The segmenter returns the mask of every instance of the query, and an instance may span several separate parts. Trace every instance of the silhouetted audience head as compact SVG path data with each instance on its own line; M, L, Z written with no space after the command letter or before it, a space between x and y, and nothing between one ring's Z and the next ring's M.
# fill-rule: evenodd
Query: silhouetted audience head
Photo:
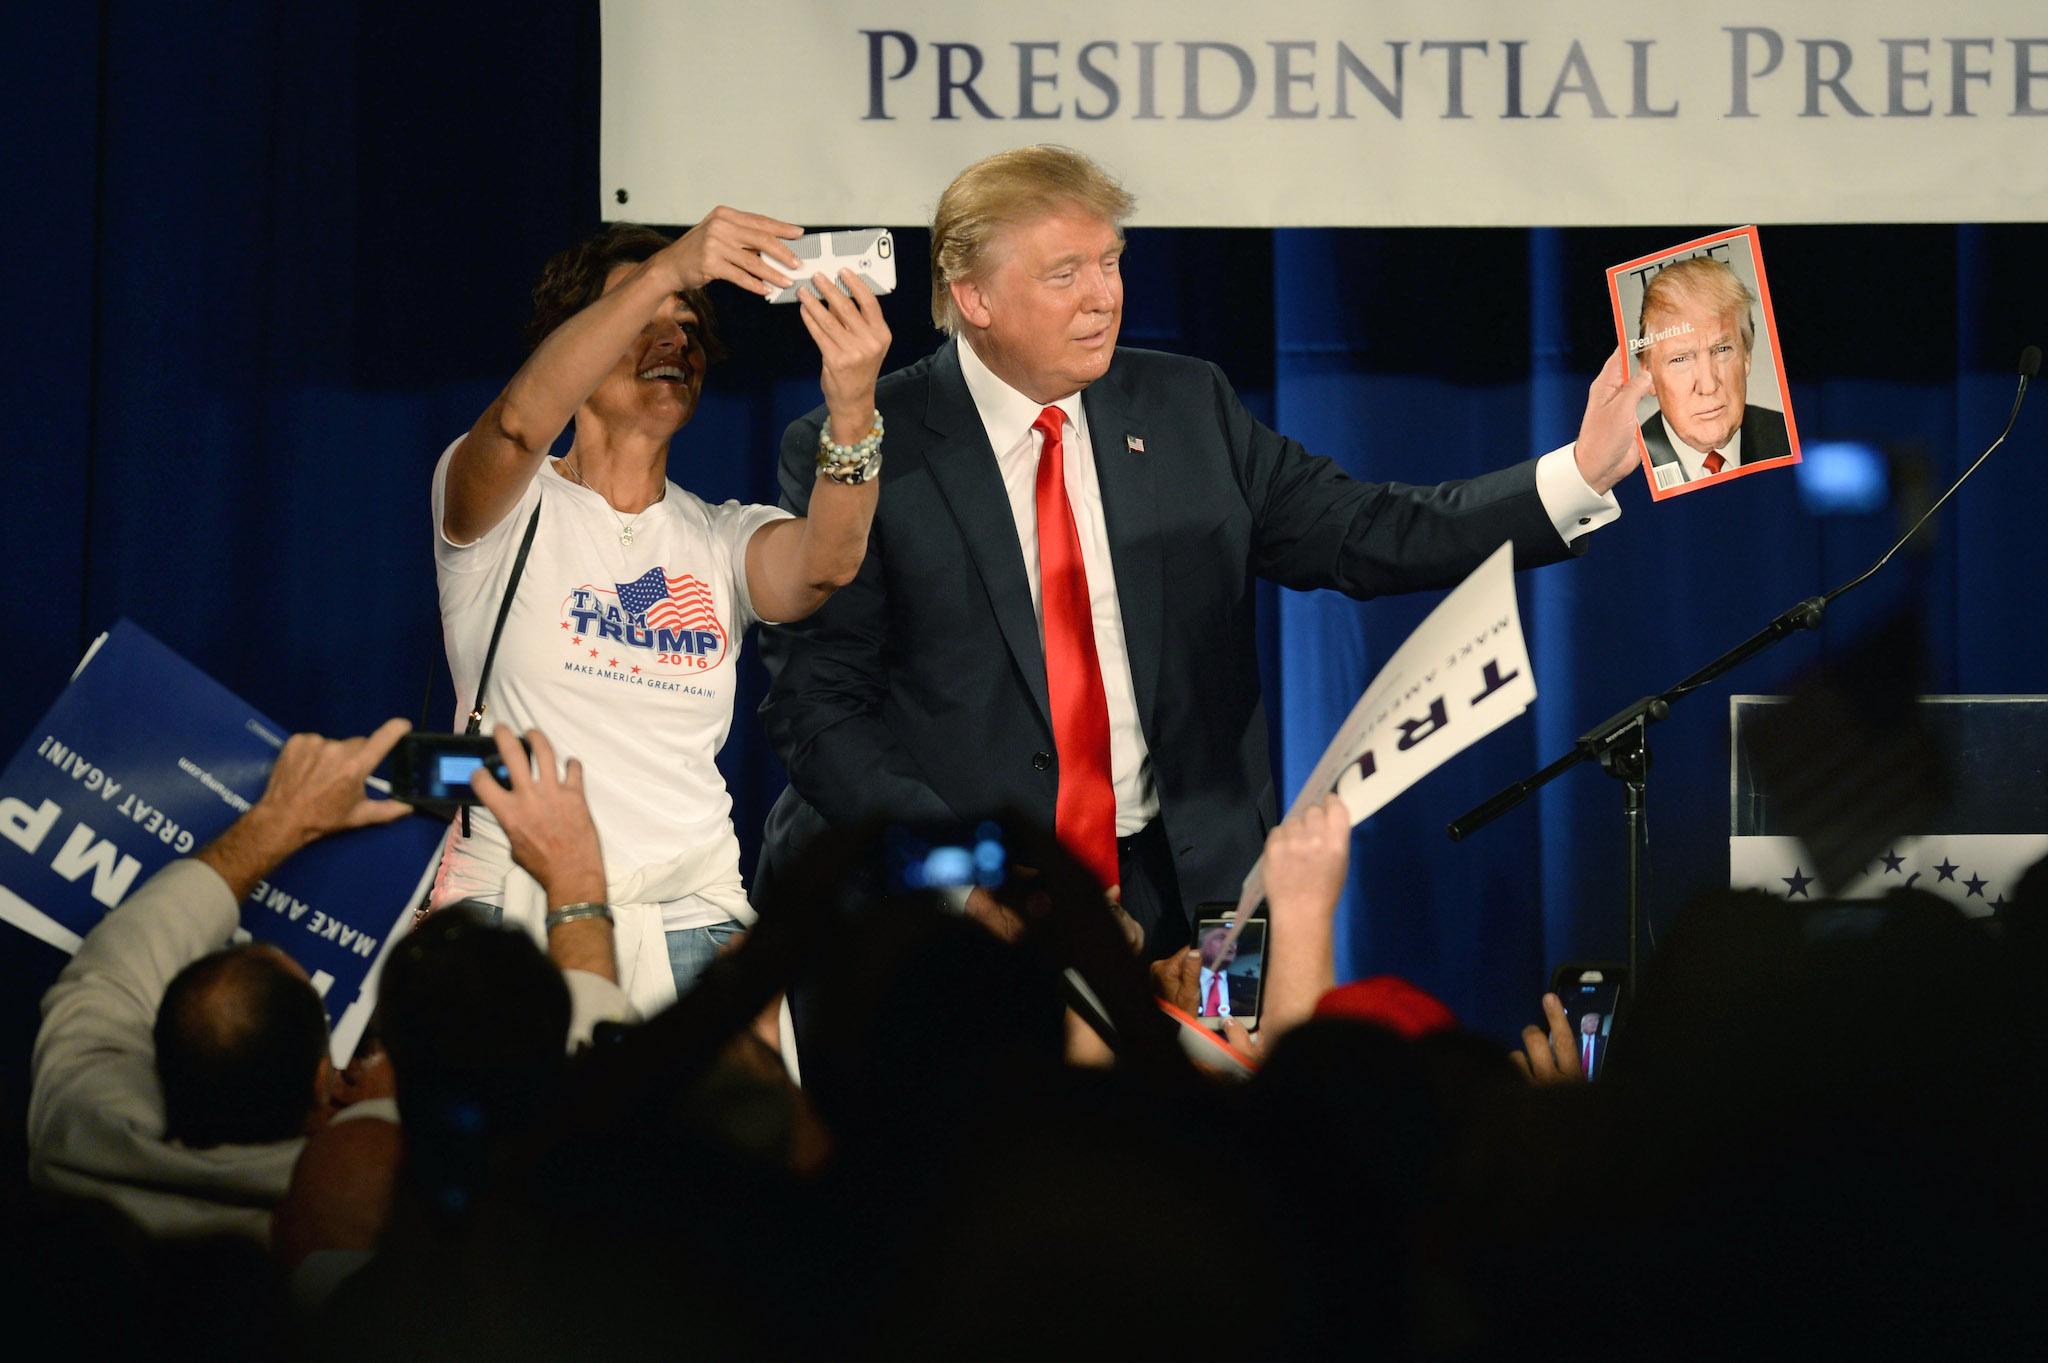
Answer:
M464 907L452 905L431 915L395 946L382 971L377 1030L390 1059L407 1138L409 1183L442 1212L463 1213L472 1203L493 1159L507 1142L531 1129L544 1111L563 1069L571 1016L570 996L559 971L524 932L488 924Z
M835 924L810 986L812 1027L804 1058L806 1086L828 1123L856 1137L895 1131L916 1142L942 1138L944 1120L1026 1068L1058 1066L1063 1054L1062 1004L1057 974L1041 956L1002 944L986 930L944 907L937 895L904 895L881 900Z
M570 1002L559 975L524 936L445 910L396 947L384 973L380 1025L405 1115L408 1177L430 1205L480 1228L451 1259L430 1218L399 1224L376 1262L336 1299L347 1321L322 1338L337 1359L400 1340L454 1356L681 1350L762 1357L1308 1356L1341 1344L1388 1357L1459 1360L1570 1354L2023 1356L2041 1342L2027 1316L2031 1226L2048 1201L2039 1152L2048 1133L2038 908L2048 871L2027 880L1995 932L1923 892L1862 904L1796 904L1748 891L1707 894L1666 928L1634 999L1615 1015L1611 1062L1597 1083L1527 1084L1498 1042L1464 1030L1439 999L1391 975L1342 986L1267 1051L1249 1084L1201 1076L1171 1047L1105 1071L1066 1066L1065 954L1094 940L1045 904L1018 901L1026 930L1011 944L927 893L877 894L853 858L817 902L780 906L672 1012L613 1045L564 1061ZM805 992L804 1092L793 1089L753 1029L774 992L794 982ZM608 1259L603 1320L592 1321L588 1294L558 1294L559 1262ZM410 1323L402 1307L428 1294L434 1322ZM1558 1023L1575 1054L1582 1016Z
M1715 892L1688 908L1662 936L1635 1000L1617 1016L1611 1066L1598 1084L1528 1093L1517 1117L1490 1130L1492 1157L1470 1187L1463 1225L1467 1299L1504 1348L1527 1313L1555 1305L1560 1284L1531 1277L1531 1263L1572 1264L1571 1281L1598 1295L1600 1310L1572 1319L1575 1357L1645 1345L1681 1358L1751 1355L2022 1356L2039 1328L2013 1306L2030 1292L2029 1222L2042 1203L2043 1057L2029 1020L2035 992L2015 988L2015 959L1985 927L1934 896L1909 889L1879 902L1793 904L1758 892ZM1541 1167L1530 1159L1532 1142L1551 1152Z
M273 946L234 946L199 959L178 973L165 990L154 1026L156 1064L163 1091L168 1136L194 1147L273 1142L301 1135L320 1097L329 1040L323 1006L302 968Z

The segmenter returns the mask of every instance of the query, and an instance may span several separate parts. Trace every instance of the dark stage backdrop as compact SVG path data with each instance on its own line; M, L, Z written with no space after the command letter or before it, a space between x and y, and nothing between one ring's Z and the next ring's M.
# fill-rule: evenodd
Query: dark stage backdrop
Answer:
M12 189L4 222L5 372L15 411L1 514L9 675L0 699L0 751L21 741L91 637L126 614L288 725L346 734L419 709L425 676L440 655L426 500L431 463L516 367L527 289L545 255L598 225L596 7L517 2L459 16L383 5L230 2L201 8L118 3L34 7L0 46ZM1626 513L1579 561L1519 579L1540 694L1536 709L1419 786L1361 830L1339 947L1344 971L1406 974L1503 1039L1531 1016L1552 963L1620 951L1623 847L1618 787L1587 768L1461 846L1445 841L1443 823L1622 704L1689 671L1792 602L1860 569L1893 530L1888 515L1821 522L1798 509L1792 474L1778 471L1653 507L1638 480L1620 489ZM1602 268L1726 224L1677 221L1658 231L1133 231L1124 340L1218 360L1255 412L1364 477L1432 482L1512 463L1573 438L1587 383L1613 345ZM2010 400L2012 357L2048 327L2044 227L1765 226L1763 235L1801 434L1916 442L1943 477L1992 435ZM1934 673L1942 691L2044 691L2044 402L2036 402L2013 441L1943 522L1931 574ZM1654 917L1726 875L1727 693L1778 688L1870 618L1871 603L1851 599L1819 639L1800 639L1687 704L1657 731L1650 806ZM769 499L779 429L816 401L815 364L794 315L724 294L734 351L672 455L671 476L707 498ZM1271 591L1263 601L1262 656L1285 793L1290 795L1374 668L1435 598L1375 602ZM749 860L782 776L752 714L761 674L747 657L748 690L724 759ZM20 1036L55 955L9 931L6 1019ZM919 269L889 306L899 364L932 346ZM708 109L676 138L747 136L744 110ZM1121 166L1135 187L1200 166ZM899 223L907 263L924 253L924 232ZM444 725L453 703L442 680L433 717Z

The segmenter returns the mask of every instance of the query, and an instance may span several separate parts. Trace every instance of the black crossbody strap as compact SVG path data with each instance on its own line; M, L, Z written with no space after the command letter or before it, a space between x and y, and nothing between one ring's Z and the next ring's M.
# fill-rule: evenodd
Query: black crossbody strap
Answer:
M485 695L504 627L537 530L541 507L537 501L515 556L500 604L464 732L469 735L479 735L486 708ZM469 808L465 804L461 811L462 832L466 838L470 834Z
M486 708L485 695L503 630L536 533L541 509L537 502L516 553L500 604L465 730L466 734L474 735L480 732L482 719Z

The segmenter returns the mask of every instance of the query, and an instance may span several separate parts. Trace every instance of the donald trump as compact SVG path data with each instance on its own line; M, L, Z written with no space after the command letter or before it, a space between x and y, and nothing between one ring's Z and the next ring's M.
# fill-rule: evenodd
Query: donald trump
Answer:
M1754 294L1724 262L1701 255L1668 266L1652 278L1644 292L1637 344L1659 408L1640 426L1658 490L1717 476L1737 467L1784 457L1791 452L1783 414L1746 401L1755 337Z

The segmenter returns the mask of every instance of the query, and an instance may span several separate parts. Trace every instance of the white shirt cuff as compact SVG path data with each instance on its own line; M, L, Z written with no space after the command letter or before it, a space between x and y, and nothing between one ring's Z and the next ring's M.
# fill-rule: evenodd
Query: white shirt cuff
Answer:
M1561 538L1570 543L1618 518L1622 512L1613 493L1598 494L1585 482L1576 463L1574 442L1540 457L1536 466L1536 482L1539 499Z

